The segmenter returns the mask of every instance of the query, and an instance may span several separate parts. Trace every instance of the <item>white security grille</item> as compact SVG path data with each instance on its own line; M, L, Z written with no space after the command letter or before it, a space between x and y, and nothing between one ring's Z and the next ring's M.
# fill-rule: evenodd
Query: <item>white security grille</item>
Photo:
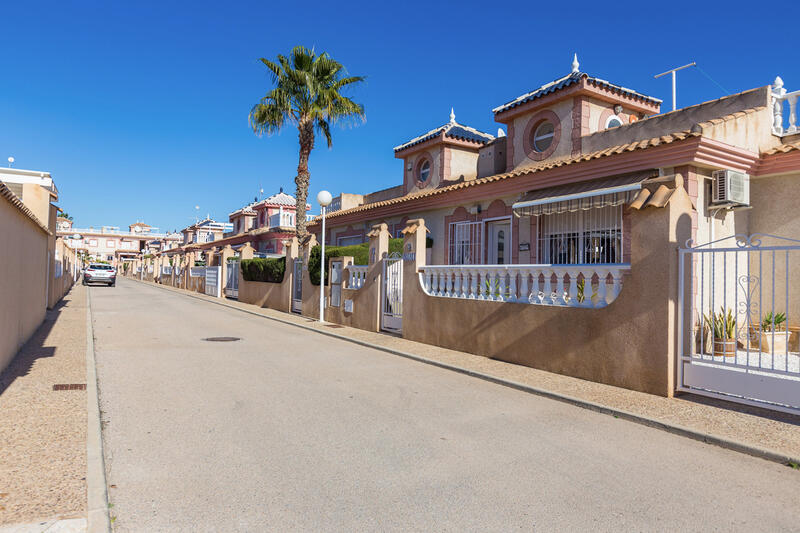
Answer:
M622 206L618 205L564 213L538 216L538 263L547 264L614 264L623 262L622 237Z
M450 224L449 264L458 265L481 264L484 262L483 257L483 222L456 222Z

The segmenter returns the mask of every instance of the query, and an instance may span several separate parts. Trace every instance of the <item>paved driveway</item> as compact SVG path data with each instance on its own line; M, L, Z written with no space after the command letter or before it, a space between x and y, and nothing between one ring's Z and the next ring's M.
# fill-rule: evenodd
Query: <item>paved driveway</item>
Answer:
M778 465L424 364L274 322L122 278L115 288L91 287L91 292L110 494L117 531L199 531L382 530L457 531L469 530L730 531L797 531L799 522L800 472ZM213 336L239 336L241 341L222 343L202 341Z

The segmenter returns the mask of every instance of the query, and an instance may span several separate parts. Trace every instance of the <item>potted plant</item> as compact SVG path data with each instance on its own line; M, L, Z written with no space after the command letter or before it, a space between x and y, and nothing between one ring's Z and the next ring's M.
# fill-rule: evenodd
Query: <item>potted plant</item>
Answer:
M723 307L719 313L712 313L710 317L706 315L705 320L711 325L713 333L713 354L725 357L735 357L737 352L737 342L735 337L736 327L736 321L730 309L726 313Z
M785 313L774 313L770 310L764 317L761 324L760 339L760 349L763 352L776 353L786 353L787 348L786 317Z
M694 331L695 337L695 353L706 355L710 355L712 352L710 333L711 322L706 319L702 324L699 320L696 322Z

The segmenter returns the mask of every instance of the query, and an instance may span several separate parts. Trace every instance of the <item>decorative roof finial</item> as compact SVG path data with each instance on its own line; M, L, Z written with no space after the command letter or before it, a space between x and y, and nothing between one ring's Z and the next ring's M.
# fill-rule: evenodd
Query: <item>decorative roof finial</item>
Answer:
M454 110L451 106L450 120L450 124L455 124L455 115Z
M572 73L576 73L579 72L579 64L577 56L577 53L575 53L574 56L572 63Z
M779 89L783 87L784 83L781 77L779 76L778 75L773 83L773 87L776 89Z

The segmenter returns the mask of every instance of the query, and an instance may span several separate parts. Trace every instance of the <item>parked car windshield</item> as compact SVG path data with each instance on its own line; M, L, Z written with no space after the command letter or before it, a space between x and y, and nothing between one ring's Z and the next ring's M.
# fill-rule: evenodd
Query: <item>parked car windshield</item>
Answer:
M98 265L92 265L88 268L90 268L94 270L112 270L113 268L109 265L104 265L100 264Z

